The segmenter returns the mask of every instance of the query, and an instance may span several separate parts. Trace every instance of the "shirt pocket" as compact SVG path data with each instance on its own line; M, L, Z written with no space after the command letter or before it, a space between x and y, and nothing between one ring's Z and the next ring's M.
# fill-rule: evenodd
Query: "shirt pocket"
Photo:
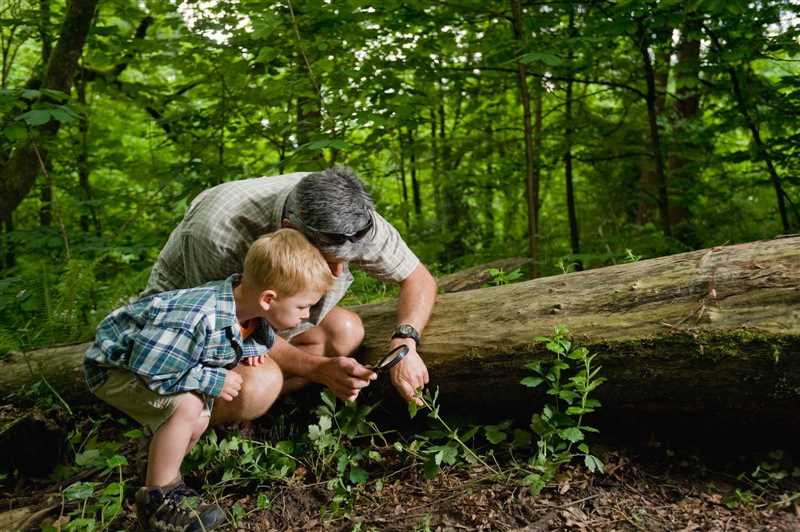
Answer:
M226 333L227 329L223 330L214 331L210 336L202 357L202 363L207 366L218 367L234 366L238 362L238 357L230 339Z

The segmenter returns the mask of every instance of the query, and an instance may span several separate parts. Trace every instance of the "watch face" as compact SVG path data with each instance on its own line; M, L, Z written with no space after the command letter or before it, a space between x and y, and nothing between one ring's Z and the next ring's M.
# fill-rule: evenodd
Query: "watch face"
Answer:
M412 337L416 335L416 331L412 326L405 324L398 326L398 332L403 335L407 337Z

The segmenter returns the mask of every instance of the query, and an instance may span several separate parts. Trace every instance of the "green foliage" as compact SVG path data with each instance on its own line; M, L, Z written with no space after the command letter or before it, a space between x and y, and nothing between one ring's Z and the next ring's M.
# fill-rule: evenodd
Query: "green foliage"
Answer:
M432 394L428 391L418 390L417 397L427 411L427 417L435 421L437 427L422 434L418 434L405 450L411 454L422 458L424 475L428 478L434 478L442 465L454 465L458 462L481 465L494 474L499 476L500 470L486 462L471 446L466 443L473 439L481 427L473 425L461 434L459 428L452 428L440 414L438 387ZM418 409L416 402L409 401L409 413L412 418L416 416Z
M346 402L339 408L337 398L327 389L321 393L322 403L316 410L318 418L317 423L309 425L307 436L311 444L311 452L307 461L316 478L327 479L326 486L334 495L328 509L332 514L338 514L352 503L354 491L369 480L368 465L382 461L381 455L370 448L376 438L384 438L378 428L366 418L377 405L360 405L355 402ZM368 446L360 444L359 440L369 442Z
M251 440L235 434L220 439L215 430L210 430L185 459L182 467L185 472L195 472L209 488L215 491L239 487L250 487L254 486L258 489L268 486L275 481L287 481L298 466L298 460L294 457L295 449L295 442L287 440L273 444Z
M525 365L532 373L520 381L522 385L534 389L543 386L550 399L540 412L533 414L530 427L537 437L536 452L529 462L530 473L523 480L535 495L553 478L559 466L579 457L590 472L603 471L603 463L591 453L585 440L586 434L598 431L584 423L584 416L595 411L602 403L592 397L594 390L606 380L598 374L601 368L592 364L596 355L590 355L586 348L574 346L565 327L557 326L552 337L536 337L537 341L544 343L553 356L551 360L535 360Z
M520 268L516 268L509 272L505 272L502 268L489 268L487 271L490 277L490 281L483 286L499 286L512 283L521 278L523 274Z
M0 353L12 350L30 349L35 347L89 340L93 335L97 323L115 308L123 304L127 298L143 288L146 280L146 270L132 274L127 267L124 255L111 251L102 254L94 260L72 259L61 265L53 265L47 261L26 264L18 268L20 274L0 279L0 316L2 320L0 327Z

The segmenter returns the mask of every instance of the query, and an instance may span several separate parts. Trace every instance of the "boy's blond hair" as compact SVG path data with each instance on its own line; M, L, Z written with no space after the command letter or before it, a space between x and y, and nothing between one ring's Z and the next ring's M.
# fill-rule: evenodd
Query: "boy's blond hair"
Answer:
M250 246L244 262L243 281L254 287L276 291L279 297L290 297L305 290L324 292L331 288L335 279L328 264L319 251L299 231L289 228L283 228L259 238Z

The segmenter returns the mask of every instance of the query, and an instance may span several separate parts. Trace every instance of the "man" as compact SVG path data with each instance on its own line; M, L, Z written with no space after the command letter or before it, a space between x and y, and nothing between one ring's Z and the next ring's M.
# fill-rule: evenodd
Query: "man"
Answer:
M281 338L270 351L270 356L282 370L284 379L283 393L292 391L312 380L327 386L341 399L353 400L377 375L349 356L364 339L364 327L358 315L337 305L354 279L347 266L352 262L372 276L400 284L397 312L397 326L390 340L390 349L405 344L411 349L402 362L390 370L392 383L404 400L413 400L416 390L428 383L428 371L417 350L435 300L437 285L428 270L411 251L394 228L374 210L373 202L352 170L341 167L315 173L297 173L229 182L209 189L198 195L160 253L149 279L144 295L175 289L195 286L239 272L248 247L260 236L283 227L292 227L302 232L321 252L336 279L334 286L311 310L310 319L297 327L281 332ZM253 419L266 412L268 398L263 396L264 383L274 382L275 377L260 368L241 365L235 369L244 377L240 395L219 414L215 407L213 422Z

